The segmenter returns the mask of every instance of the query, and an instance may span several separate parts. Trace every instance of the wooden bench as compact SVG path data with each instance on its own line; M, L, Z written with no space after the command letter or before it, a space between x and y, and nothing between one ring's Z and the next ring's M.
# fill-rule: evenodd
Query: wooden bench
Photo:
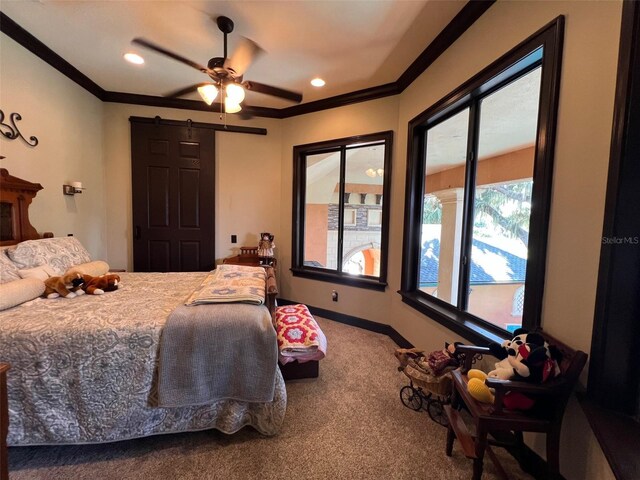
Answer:
M451 457L454 440L458 439L466 457L473 460L473 480L480 480L483 468L483 459L485 450L496 466L498 473L504 478L508 477L492 451L487 438L490 433L495 440L494 444L501 446L512 445L523 447L523 432L546 432L546 447L548 474L547 478L559 478L559 449L562 421L565 409L574 387L587 360L587 354L581 351L575 351L547 334L542 333L548 343L556 346L563 356L560 366L561 375L543 384L534 384L523 382L493 379L486 379L486 385L495 390L495 400L493 404L482 403L474 399L467 390L468 378L466 374L471 367L474 360L479 355L492 355L488 347L468 346L458 346L457 352L465 355L464 367L451 373L454 385L451 405L444 408L449 420L446 446L446 454ZM503 408L503 400L506 392L519 392L536 399L535 408L528 412L510 411ZM475 435L471 435L459 411L463 403L468 408L475 430Z

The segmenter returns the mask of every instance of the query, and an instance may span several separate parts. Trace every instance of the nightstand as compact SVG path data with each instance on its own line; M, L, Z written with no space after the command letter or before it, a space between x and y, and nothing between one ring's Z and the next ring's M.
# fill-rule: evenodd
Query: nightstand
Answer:
M261 266L265 267L270 266L275 268L277 264L276 259L272 257L268 259L268 263L262 263L265 257L260 257L257 253L257 247L240 247L240 254L235 256L223 259L223 264L241 265L250 266Z

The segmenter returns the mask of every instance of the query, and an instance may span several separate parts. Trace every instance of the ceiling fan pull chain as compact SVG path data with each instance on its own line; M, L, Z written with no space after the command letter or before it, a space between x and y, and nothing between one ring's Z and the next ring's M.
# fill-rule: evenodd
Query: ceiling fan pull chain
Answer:
M224 103L223 104L224 90L222 84L220 84L220 103L219 101L220 109L220 114L219 119L224 122L225 128L226 126L226 112L223 113Z

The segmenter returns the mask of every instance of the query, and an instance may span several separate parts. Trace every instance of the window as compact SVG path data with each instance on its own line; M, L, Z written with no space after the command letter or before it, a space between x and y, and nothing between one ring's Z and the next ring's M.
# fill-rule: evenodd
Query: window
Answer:
M356 226L357 224L357 218L356 214L357 210L352 208L345 208L344 211L344 225L347 226Z
M388 206L381 201L387 195L390 185L392 140L393 132L378 133L294 147L294 183L292 271L293 275L381 290L386 287L386 256L388 240Z
M382 222L382 211L379 209L368 209L367 212L367 225L372 227L376 227L381 226Z
M558 90L561 33L563 21L560 17L410 122L402 284L401 294L405 302L473 341L497 340L521 325L531 329L539 324L543 286Z

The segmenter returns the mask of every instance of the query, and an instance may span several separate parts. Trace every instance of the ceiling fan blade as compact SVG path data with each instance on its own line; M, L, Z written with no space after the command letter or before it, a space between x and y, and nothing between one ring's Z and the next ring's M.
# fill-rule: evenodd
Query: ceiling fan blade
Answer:
M141 38L135 38L131 41L133 43L152 50L162 54L187 65L200 71L204 73L209 73L209 69L203 66L180 55L170 51L145 39Z
M245 37L239 37L240 40L231 56L224 61L224 69L232 70L235 78L242 76L257 57L264 53L264 50L257 44L251 40Z
M243 120L249 120L253 118L254 118L252 107L249 106L245 104L243 106L242 104L242 109L239 113L235 114L237 115Z
M201 83L195 84L183 88L182 89L176 90L164 95L164 97L173 98L177 98L196 91L199 87L210 84L212 82L205 82Z
M253 81L247 81L242 84L250 91L253 91L273 96L282 98L293 101L298 103L302 101L302 94L300 93L272 86Z

